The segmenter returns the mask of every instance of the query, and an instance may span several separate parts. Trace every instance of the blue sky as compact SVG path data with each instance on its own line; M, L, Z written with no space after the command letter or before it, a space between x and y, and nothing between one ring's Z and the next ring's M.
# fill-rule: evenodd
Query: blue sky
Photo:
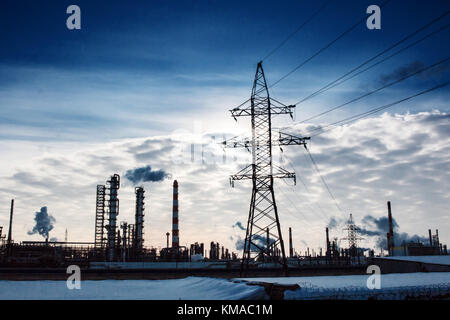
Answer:
M247 129L249 124L243 120L236 124L227 111L249 97L256 64L326 1L210 1L1 1L0 10L0 145L4 151L0 175L12 184L0 193L5 200L15 196L12 190L34 182L36 188L51 180L38 175L39 165L72 154L75 159L85 149L96 150L111 143L138 143L134 139L169 139L184 130L188 132L231 134ZM393 0L382 9L382 30L368 30L363 23L327 50L271 89L271 94L287 104L296 102L450 9L448 0L414 1ZM320 14L263 63L269 84L273 83L363 17L368 6L383 2L362 0L346 1L333 0ZM421 63L426 66L447 57L450 51L450 29L446 29L367 72L301 105L296 112L296 120L304 119L380 86L381 79L412 63ZM427 76L415 77L318 119L312 123L329 123L404 97L449 80L449 63ZM444 119L448 119L450 91L448 87L387 110L401 114L439 111ZM85 184L96 186L116 170L125 171L131 167L148 164L175 173L182 169L163 167L164 161L158 166L158 158L147 158L145 163L135 156L134 163L109 163ZM66 25L66 7L76 3L81 9L81 30L67 30ZM24 215L30 215L44 205L52 206L38 197L22 208ZM75 161L63 179L76 179L87 163ZM448 16L410 41L437 29L450 21ZM53 163L53 172L48 175L55 178L65 169ZM436 206L448 205L448 198L436 197ZM54 197L53 201L58 208L63 208L63 198ZM277 120L277 126L290 124L287 118ZM232 170L216 169L221 171L225 181ZM323 166L332 165L332 159L323 158ZM85 197L94 197L94 189L85 191ZM202 167L194 165L191 172L201 172ZM33 173L15 176L29 179L13 179L15 173ZM49 186L43 193L48 195L55 190ZM81 209L88 213L91 208L87 205ZM387 143L388 147L396 148L401 146ZM384 208L384 199L380 199L380 208ZM330 167L330 180L335 171ZM318 147L318 153L328 151ZM358 208L356 203L347 206ZM38 194L36 190L27 195Z
M219 99L214 104L206 103L208 93L215 89L235 102L247 99L256 63L321 6L323 2L295 1L148 1L143 3L139 1L78 1L82 14L82 30L70 31L65 27L66 9L71 1L6 1L2 3L0 33L4 45L0 53L1 123L29 128L57 130L61 139L85 140L92 138L92 129L99 128L106 130L109 137L139 136L150 127L158 133L184 124L163 119L142 121L133 114L150 115L156 113L175 119L189 109L201 114L220 111L228 107ZM370 31L363 24L309 63L273 88L272 94L289 104L297 101L441 14L450 7L446 1L404 1L394 0L382 9L382 30ZM264 63L269 83L274 82L364 16L370 1L331 1L324 11ZM427 65L446 57L444 53L449 52L448 29L330 92L323 98L317 98L302 106L305 117L332 106L334 102L345 101L359 92L375 85L379 77L408 62L421 61ZM370 101L374 103L398 97L398 92L408 92L434 83L437 78L427 79L410 79ZM12 138L36 139L35 135L30 135L1 132L1 137ZM449 22L447 17L426 31L431 31ZM340 118L347 112L335 112L325 121ZM445 89L435 94L447 97ZM111 125L122 128L114 131L108 129ZM352 111L360 109L361 105L355 104ZM228 113L222 111L224 121Z

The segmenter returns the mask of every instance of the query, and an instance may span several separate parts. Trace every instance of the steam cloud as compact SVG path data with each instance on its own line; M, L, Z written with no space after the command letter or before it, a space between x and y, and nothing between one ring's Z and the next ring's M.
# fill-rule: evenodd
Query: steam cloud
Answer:
M376 237L376 241L377 247L387 249L387 242L386 235L389 231L389 225L388 218L386 217L377 218L370 215L366 215L362 220L363 224L369 227L374 227L375 230L369 230L366 228L359 228L359 235L372 236ZM392 218L393 222L394 236L394 241L396 246L402 245L404 241L406 243L413 242L425 242L428 240L426 238L418 235L410 235L407 233L399 232L399 224Z
M237 222L231 227L235 228L233 227L238 227L240 229L245 231L247 229L245 229L240 221Z
M170 177L170 175L163 170L152 170L151 166L147 164L147 166L130 170L129 170L125 173L125 177L130 181L135 184L139 183L140 182L158 182Z
M387 239L386 235L389 231L389 224L388 217L384 217L377 218L370 215L366 215L362 220L363 227L358 228L358 234L362 236L372 237L376 237L376 246L379 248L387 249ZM410 235L407 233L399 232L399 225L394 218L392 218L393 222L394 236L394 241L396 246L399 246L403 244L403 242L407 243L412 242L426 242L428 238L417 235ZM329 230L334 229L341 225L344 226L346 222L345 220L332 217L328 224ZM368 250L365 247L364 250Z
M339 220L339 222L336 218L332 217L331 216L329 223L328 221L328 225L327 225L330 230L336 228L342 221Z
M28 235L32 235L37 233L44 237L46 240L49 236L49 232L54 228L53 223L56 222L55 218L52 216L48 214L46 205L40 209L40 211L35 213L35 218L34 216L35 224L35 225L31 231L28 231Z
M259 234L254 234L253 236L253 240L256 244L257 245L262 248L266 248L267 244L267 240L265 236L257 235ZM242 250L244 249L245 241L241 238L239 236L235 244L236 250ZM246 230L240 221L238 221L231 227L236 227L244 231ZM260 249L253 244L251 246L251 250L254 251L260 251L258 250ZM271 244L276 241L275 240L269 237L269 241Z

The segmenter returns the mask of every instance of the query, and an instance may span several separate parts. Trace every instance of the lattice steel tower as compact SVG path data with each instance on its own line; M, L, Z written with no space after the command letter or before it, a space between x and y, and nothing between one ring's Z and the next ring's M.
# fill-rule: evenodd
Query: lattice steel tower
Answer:
M104 250L105 246L106 239L104 235L104 230L105 202L106 189L105 185L97 185L96 203L95 236L95 250Z
M358 231L360 230L355 224L353 220L352 214L350 214L347 226L344 230L348 231L347 232L347 237L343 238L343 240L348 240L349 245L349 249L355 248L356 250L357 246L357 242L360 240L364 240L362 239L364 238L358 237Z
M273 164L272 159L272 146L295 145L306 145L307 137L296 137L289 134L279 132L278 139L273 140L272 133L272 115L288 114L292 117L294 105L287 106L270 97L261 61L259 62L256 71L251 98L238 107L230 111L233 118L241 116L249 116L251 120L252 138L239 141L233 139L224 142L225 147L243 147L252 151L252 163L231 177L232 186L235 180L252 180L252 193L247 225L241 269L241 276L249 267L249 262L256 260L275 261L281 263L286 274L287 272L287 264L279 217L274 192L274 178L295 178L295 174ZM276 253L280 248L281 256Z

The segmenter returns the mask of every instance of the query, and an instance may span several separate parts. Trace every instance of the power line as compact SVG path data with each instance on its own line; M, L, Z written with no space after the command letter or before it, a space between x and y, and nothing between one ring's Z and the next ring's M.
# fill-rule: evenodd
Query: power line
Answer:
M311 195L311 193L309 189L304 181L301 176L301 175L296 174L296 178L298 178L302 184L306 191L308 195ZM328 217L323 210L319 203L316 203L317 206L320 212L320 215L326 220L328 220ZM283 158L286 159L293 170L295 172L297 171L291 161L285 157ZM308 204L307 204L311 209L313 211L317 214L317 212ZM294 193L295 192L294 187L290 186ZM286 184L287 186L287 183L288 182L284 181Z
M352 25L352 26L342 33L336 38L330 42L304 61L286 74L278 80L269 86L269 88L273 87L296 71L314 58L327 49L346 35L352 31L357 27L364 21L366 20L366 19L365 15L362 19L358 20L358 22ZM388 4L388 3L393 0L387 0L379 7L381 8Z
M311 132L322 130L321 132L318 133L311 136L312 137L316 136L325 132L330 131L338 127L343 125L363 118L380 111L414 98L419 96L450 85L450 81L448 81L418 93L396 101L367 111L344 119L310 131ZM327 130L322 129L332 126L336 125L338 124L340 125Z
M304 213L299 209L298 208L295 204L287 195L282 189L281 187L277 189L281 192L281 193L283 197L289 201L296 211L296 212L300 213L300 214L303 218L303 222L306 222L307 225L311 225L310 224ZM299 218L295 216L288 210L287 212L288 212L295 218Z
M327 110L315 115L296 123L298 124L306 122L317 118L350 104L384 89L399 83L413 76L421 73L435 67L448 61L450 57L446 58L426 67L420 69L401 78L389 83L374 90L364 94L347 102L331 108Z
M445 13L434 19L425 25L418 29L384 50L372 57L335 80L329 83L323 87L304 98L295 103L296 105L304 102L314 97L319 94L324 92L332 88L336 83L357 70L379 57L389 51L401 44L430 26L443 18L448 15L450 11L445 12ZM411 45L403 49L381 61L383 62L397 54L416 44L432 35L433 35L443 30L448 27L448 23L447 25L417 41ZM379 62L368 68L362 72L366 71L382 62ZM339 83L340 84L348 80L348 79ZM363 72L358 73L359 74Z
M309 149L305 147L305 149L309 157L321 179L321 180L326 188L326 189L333 200L336 206L341 213L344 214L343 210L340 207L336 199L330 189L324 178L319 169L316 162L309 151Z
M286 38L276 47L265 56L261 61L263 61L267 59L271 56L278 50L296 34L302 29L310 22L320 13L326 8L331 1L332 0L328 0L316 11L305 21L293 32Z
M316 94L319 94L327 91L347 81L352 79L360 74L365 72L382 63L410 48L428 38L444 30L450 26L450 24L448 24L431 33L430 33L414 42L407 46L384 58L380 60L366 68L354 74L349 77L338 82L325 89L318 93ZM315 95L307 99L313 98Z

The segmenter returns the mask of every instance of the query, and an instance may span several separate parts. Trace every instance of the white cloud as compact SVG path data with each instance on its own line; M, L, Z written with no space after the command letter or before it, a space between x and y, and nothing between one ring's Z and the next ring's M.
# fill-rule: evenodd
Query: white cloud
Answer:
M441 241L449 243L450 237L445 231L450 229L448 206L449 202L450 154L449 115L438 111L413 114L387 114L362 120L336 129L312 139L309 148L345 214L339 212L327 193L301 147L285 147L282 155L274 148L275 158L284 160L283 166L296 172L307 185L307 191L300 181L293 187L291 181L276 181L276 189L283 234L287 241L287 228L292 226L296 251L304 251L304 240L313 248L324 247L324 229L330 217L347 218L348 213L352 213L358 223L366 215L382 216L386 214L386 200L392 200L394 216L400 226L400 231L425 235L428 228L441 230ZM126 170L149 164L155 169L165 169L180 183L180 236L182 245L203 241L208 249L210 241L218 241L234 251L234 242L240 234L232 226L237 221L246 222L251 187L249 183L236 183L234 189L229 187L228 176L242 167L242 160L238 165L229 161L232 157L227 152L227 163L222 163L221 148L217 149L217 163L204 163L196 157L195 162L174 163L173 155L186 155L185 159L190 160L189 146L182 142L182 135L173 134L134 139L127 139L101 144L67 144L55 142L42 147L26 142L1 142L8 155L1 160L0 212L8 213L9 198L16 197L16 214L14 220L14 236L16 241L39 238L25 233L32 228L34 212L44 205L56 219L55 227L50 236L64 239L64 229L69 229L69 240L92 241L94 234L95 186L104 183L112 173L123 174ZM172 181L166 180L160 183L146 183L145 245L157 247L165 245L165 233L171 230ZM134 190L132 184L123 179L119 195L121 207L119 220L134 221ZM0 216L0 225L7 226L7 214ZM201 135L194 135L195 142L201 141ZM306 125L295 127L303 133ZM336 233L331 236L340 237L344 235Z

